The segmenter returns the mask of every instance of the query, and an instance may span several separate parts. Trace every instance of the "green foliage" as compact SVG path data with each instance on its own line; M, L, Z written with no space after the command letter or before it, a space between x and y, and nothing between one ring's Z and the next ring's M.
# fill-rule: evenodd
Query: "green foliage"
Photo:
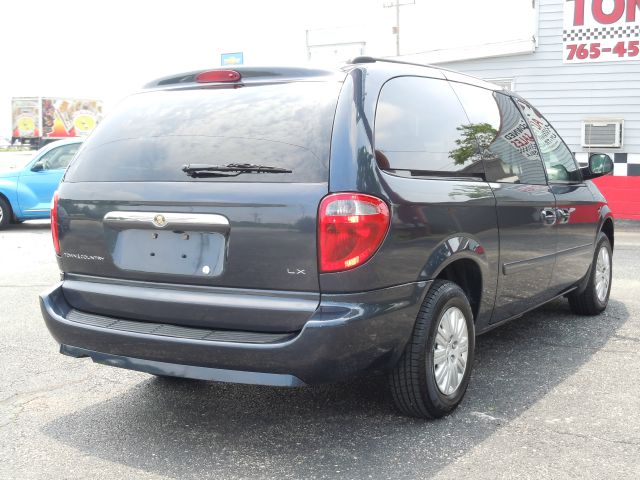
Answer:
M477 124L462 125L456 129L461 132L460 138L456 140L457 148L449 152L449 156L454 160L456 165L463 165L469 160L477 160L479 153L489 148L499 132L487 123L479 123Z

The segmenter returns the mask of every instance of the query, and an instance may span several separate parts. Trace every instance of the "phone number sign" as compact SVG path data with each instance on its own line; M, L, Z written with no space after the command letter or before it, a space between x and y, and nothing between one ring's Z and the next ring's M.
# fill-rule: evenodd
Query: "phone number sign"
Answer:
M640 0L565 0L564 7L563 30L563 62L568 63L609 62L613 61L640 60Z

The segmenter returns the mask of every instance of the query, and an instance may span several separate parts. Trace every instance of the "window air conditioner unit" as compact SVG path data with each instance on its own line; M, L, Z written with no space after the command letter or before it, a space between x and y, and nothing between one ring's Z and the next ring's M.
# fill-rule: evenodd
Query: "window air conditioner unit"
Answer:
M622 140L623 120L601 120L599 121L583 121L582 136L582 147L603 147L618 148L622 146Z

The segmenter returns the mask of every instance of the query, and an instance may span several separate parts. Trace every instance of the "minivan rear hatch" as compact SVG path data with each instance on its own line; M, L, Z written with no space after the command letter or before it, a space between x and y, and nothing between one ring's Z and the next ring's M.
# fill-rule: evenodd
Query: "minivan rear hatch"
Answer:
M59 190L59 227L61 266L67 277L95 282L120 280L131 285L195 290L202 288L297 292L307 298L319 298L316 243L316 218L319 201L328 193L329 160L332 126L341 83L331 76L331 80L227 85L191 86L148 91L129 97L95 130L72 163ZM68 282L67 299L74 308L129 318L149 318L136 302L136 312L124 301L120 309L113 298L108 309L99 297L83 294L78 283ZM204 324L201 309L173 323ZM244 329L261 329L250 321ZM292 328L291 322L281 329Z

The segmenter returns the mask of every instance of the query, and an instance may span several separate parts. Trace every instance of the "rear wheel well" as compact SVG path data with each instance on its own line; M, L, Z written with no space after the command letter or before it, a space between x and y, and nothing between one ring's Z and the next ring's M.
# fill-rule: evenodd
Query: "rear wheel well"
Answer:
M614 244L614 227L613 222L611 218L607 218L604 223L602 227L602 232L607 236L611 246L612 251L613 250Z
M467 297L473 313L474 319L477 318L479 310L482 291L482 275L479 265L471 259L464 258L455 261L446 266L435 278L440 279L448 280L457 284L465 293Z

